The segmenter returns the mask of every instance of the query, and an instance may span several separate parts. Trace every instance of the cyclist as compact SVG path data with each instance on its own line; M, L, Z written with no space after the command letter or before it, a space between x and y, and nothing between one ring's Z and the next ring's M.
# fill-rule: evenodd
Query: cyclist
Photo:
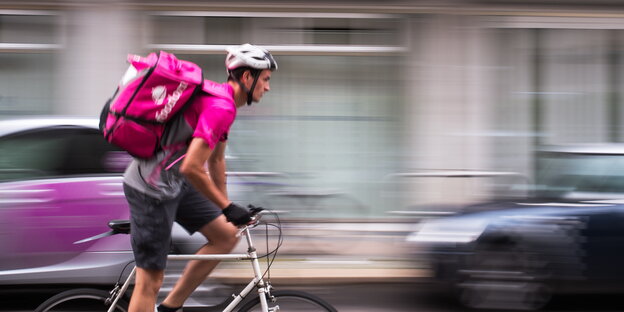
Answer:
M277 64L271 54L263 48L249 44L228 48L225 63L228 75L227 82L221 84L205 81L204 89L209 89L215 96L204 93L198 95L178 117L173 120L167 133L163 138L165 149L148 160L134 159L124 174L124 191L130 207L131 221L131 239L137 270L135 285L129 308L130 312L140 312L154 311L158 293L163 281L166 259L170 246L173 222L176 221L190 233L199 232L205 236L208 242L198 250L198 254L230 253L237 243L236 233L238 225L243 225L251 221L249 210L231 202L228 198L226 186L226 167L224 154L229 130L235 119L238 108L259 101L270 88L269 81L273 71L277 69ZM172 291L156 309L161 312L180 311L184 302L214 268L218 261L190 261Z

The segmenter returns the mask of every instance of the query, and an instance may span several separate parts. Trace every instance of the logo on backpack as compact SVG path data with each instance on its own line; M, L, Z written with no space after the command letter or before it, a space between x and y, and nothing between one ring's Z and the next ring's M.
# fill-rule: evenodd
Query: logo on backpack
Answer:
M166 93L167 91L165 85L161 85L156 87L152 88L152 98L155 104L157 105L161 105L163 104L167 94Z
M167 97L168 101L164 108L161 111L157 112L155 117L157 121L162 122L166 121L169 115L184 92L188 88L188 83L182 81L173 93ZM165 93L166 95L166 88Z

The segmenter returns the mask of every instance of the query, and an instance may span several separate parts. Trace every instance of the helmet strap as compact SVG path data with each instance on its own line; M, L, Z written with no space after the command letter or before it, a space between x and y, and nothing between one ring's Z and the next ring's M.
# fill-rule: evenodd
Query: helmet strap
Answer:
M247 104L248 106L251 105L253 98L253 93L257 83L259 77L261 72L260 70L251 71L253 72L253 77L254 79L251 87L247 92Z
M251 88L248 89L240 80L240 79L235 78L231 73L229 75L234 81L238 83L242 90L246 93L247 97L247 105L251 105L251 104L253 100L253 92L254 90L261 72L260 70L250 70L254 79Z

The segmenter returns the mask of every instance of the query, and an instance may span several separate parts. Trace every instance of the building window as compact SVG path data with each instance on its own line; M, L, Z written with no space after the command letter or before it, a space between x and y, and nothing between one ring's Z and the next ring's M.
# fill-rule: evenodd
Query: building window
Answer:
M0 11L0 52L35 52L56 50L60 48L59 23L59 15L53 12L41 11L13 11L4 12Z
M56 12L40 11L0 11L0 116L5 116L31 114L47 114L53 112L55 51L61 48L59 32L60 17Z
M326 13L307 14L299 16L295 13L189 12L159 12L151 15L148 39L148 48L193 53L222 53L225 46L241 44L247 42L270 47L271 51L286 54L344 54L399 54L406 52L405 27L405 19L399 16L376 14L350 14L346 15Z

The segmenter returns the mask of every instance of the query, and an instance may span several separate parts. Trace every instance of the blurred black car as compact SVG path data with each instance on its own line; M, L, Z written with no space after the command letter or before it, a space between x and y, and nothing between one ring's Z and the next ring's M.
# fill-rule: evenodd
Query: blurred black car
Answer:
M463 305L474 308L495 309L535 310L545 306L554 294L569 293L624 293L624 153L624 145L585 145L580 146L562 146L545 149L538 154L536 183L531 186L531 196L522 200L503 198L492 202L466 207L454 215L429 220L421 223L418 230L407 237L416 252L427 260L433 272L432 280L448 287Z

